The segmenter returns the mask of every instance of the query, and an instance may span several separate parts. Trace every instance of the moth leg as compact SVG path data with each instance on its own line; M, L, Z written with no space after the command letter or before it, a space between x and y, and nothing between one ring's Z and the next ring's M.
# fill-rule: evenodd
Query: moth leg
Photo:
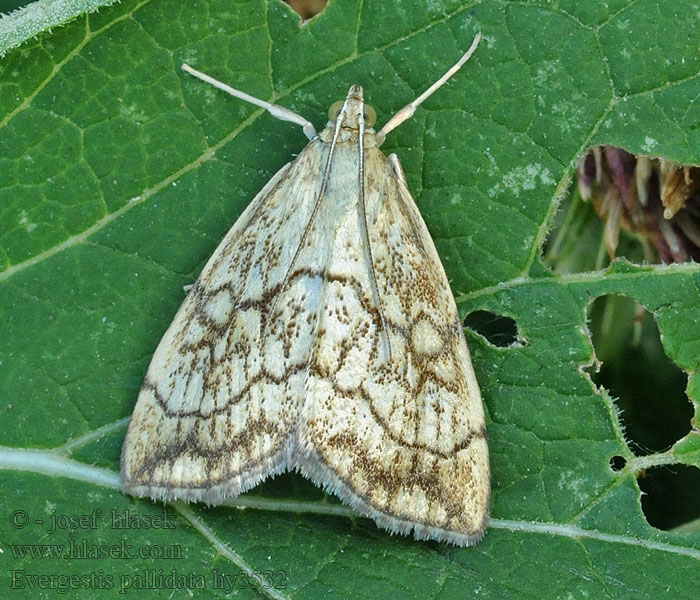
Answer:
M295 123L302 126L304 133L308 139L313 139L317 135L314 127L312 123L300 115L286 108L254 97L215 79L183 63L180 67L190 74L228 93L233 96L265 109L273 116L278 119Z
M475 37L470 47L457 63L450 68L443 76L434 83L424 92L414 100L396 113L382 128L377 134L378 145L381 145L389 132L404 122L412 117L418 107L431 95L458 71L467 61L472 55L476 49L482 36L479 32Z
M407 185L405 174L399 160L398 156L394 152L388 156L388 159L393 171L397 178L403 185Z

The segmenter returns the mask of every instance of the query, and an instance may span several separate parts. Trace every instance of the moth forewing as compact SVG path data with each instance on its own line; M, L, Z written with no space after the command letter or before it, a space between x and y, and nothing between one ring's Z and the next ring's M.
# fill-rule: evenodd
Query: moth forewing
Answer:
M242 214L207 263L156 350L137 401L122 452L122 489L136 495L217 503L251 488L270 475L296 469L389 531L468 546L480 540L488 520L490 485L484 414L459 315L434 244L408 190L397 157L386 158L379 148L386 134L414 113L417 106L459 69L476 47L478 35L470 49L446 75L375 133L359 86L353 86L329 125L316 136L305 118L256 98L255 103L283 119L301 124L311 140L297 158L279 171ZM186 71L244 99L251 98L184 65Z

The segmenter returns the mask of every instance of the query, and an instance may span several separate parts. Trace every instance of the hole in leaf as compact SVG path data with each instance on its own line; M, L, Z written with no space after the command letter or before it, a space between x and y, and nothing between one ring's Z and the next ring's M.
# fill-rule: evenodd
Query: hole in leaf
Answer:
M499 347L508 347L521 340L518 335L517 324L512 318L495 314L488 311L479 310L471 313L464 318L464 325L480 334L488 340L493 345Z
M700 490L700 468L683 465L674 465L642 470L638 476L638 483L643 493L641 497L642 508L649 524L659 529L667 530L700 518L700 504L698 500L698 490Z
M655 320L652 315L631 298L613 295L596 298L590 309L590 328L596 356L602 364L597 372L591 372L591 377L596 384L607 389L616 400L616 404L621 411L619 417L632 450L639 454L665 450L689 432L693 410L685 391L688 376L670 360L664 352Z
M621 471L626 466L627 462L625 458L619 455L614 455L616 456L611 457L610 462L609 460L610 469L615 472Z
M285 0L290 7L304 19L310 19L324 10L327 4L327 0Z

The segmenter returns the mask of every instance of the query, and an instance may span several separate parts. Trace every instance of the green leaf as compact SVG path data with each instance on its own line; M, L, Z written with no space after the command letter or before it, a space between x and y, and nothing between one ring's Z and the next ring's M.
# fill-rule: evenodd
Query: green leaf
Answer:
M70 598L111 598L123 585L142 598L191 596L225 597L227 581L240 597L630 598L695 598L700 564L700 532L658 532L644 520L636 474L655 465L699 465L700 434L695 428L665 453L637 456L627 445L611 395L595 387L584 369L594 354L586 327L587 306L597 295L620 294L634 298L655 315L667 355L689 375L687 392L698 413L700 338L699 265L641 267L619 260L603 272L556 275L540 262L541 248L580 154L591 144L611 143L685 163L700 164L699 72L697 2L656 0L431 2L334 0L322 15L301 26L294 12L275 0L183 2L126 0L26 41L0 61L0 421L0 544L5 596L16 598L70 591ZM167 505L122 496L118 488L120 446L150 357L191 283L228 228L268 179L306 143L299 128L212 89L179 71L184 61L247 92L291 108L322 127L330 104L358 82L382 123L429 85L462 54L478 30L486 37L471 62L386 140L384 151L398 153L416 199L443 259L462 313L486 310L515 319L521 341L503 349L470 331L468 337L485 402L493 474L492 525L477 548L460 548L387 534L294 474L277 477L224 507ZM21 544L72 544L80 556L57 559ZM618 472L608 466L615 455L626 461Z

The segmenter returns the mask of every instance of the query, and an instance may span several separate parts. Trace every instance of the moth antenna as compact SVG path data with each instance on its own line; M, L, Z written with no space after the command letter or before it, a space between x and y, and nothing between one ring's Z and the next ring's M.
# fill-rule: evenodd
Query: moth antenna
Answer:
M304 133L308 139L313 139L317 134L315 129L312 123L300 115L284 107L257 98L230 86L211 77L183 63L181 68L188 73L222 90L235 97L265 109L274 117L280 120L292 122L302 126Z
M410 103L398 111L384 126L377 134L378 140L381 145L388 133L413 116L417 108L429 97L447 81L468 61L475 51L482 37L480 33L477 33L470 47L457 63L450 68L443 76L434 83L423 93Z
M376 275L373 264L373 260L368 228L367 223L364 188L365 186L365 161L364 134L365 130L364 109L358 113L359 137L359 141L358 146L359 156L358 160L359 164L358 174L360 198L358 204L362 226L361 231L363 239L363 245L367 252L372 290L375 296L377 302L381 325L383 330L388 352L388 360L392 361L392 355L391 344L386 317L384 312Z
M291 275L316 217L322 200L325 195L328 184L332 162L341 128L346 112L346 107L344 104L337 118L334 132L324 170L321 186L309 218L300 239L287 271L281 284L280 291L275 297L268 315L273 316L276 309L278 298L282 291L286 290Z

